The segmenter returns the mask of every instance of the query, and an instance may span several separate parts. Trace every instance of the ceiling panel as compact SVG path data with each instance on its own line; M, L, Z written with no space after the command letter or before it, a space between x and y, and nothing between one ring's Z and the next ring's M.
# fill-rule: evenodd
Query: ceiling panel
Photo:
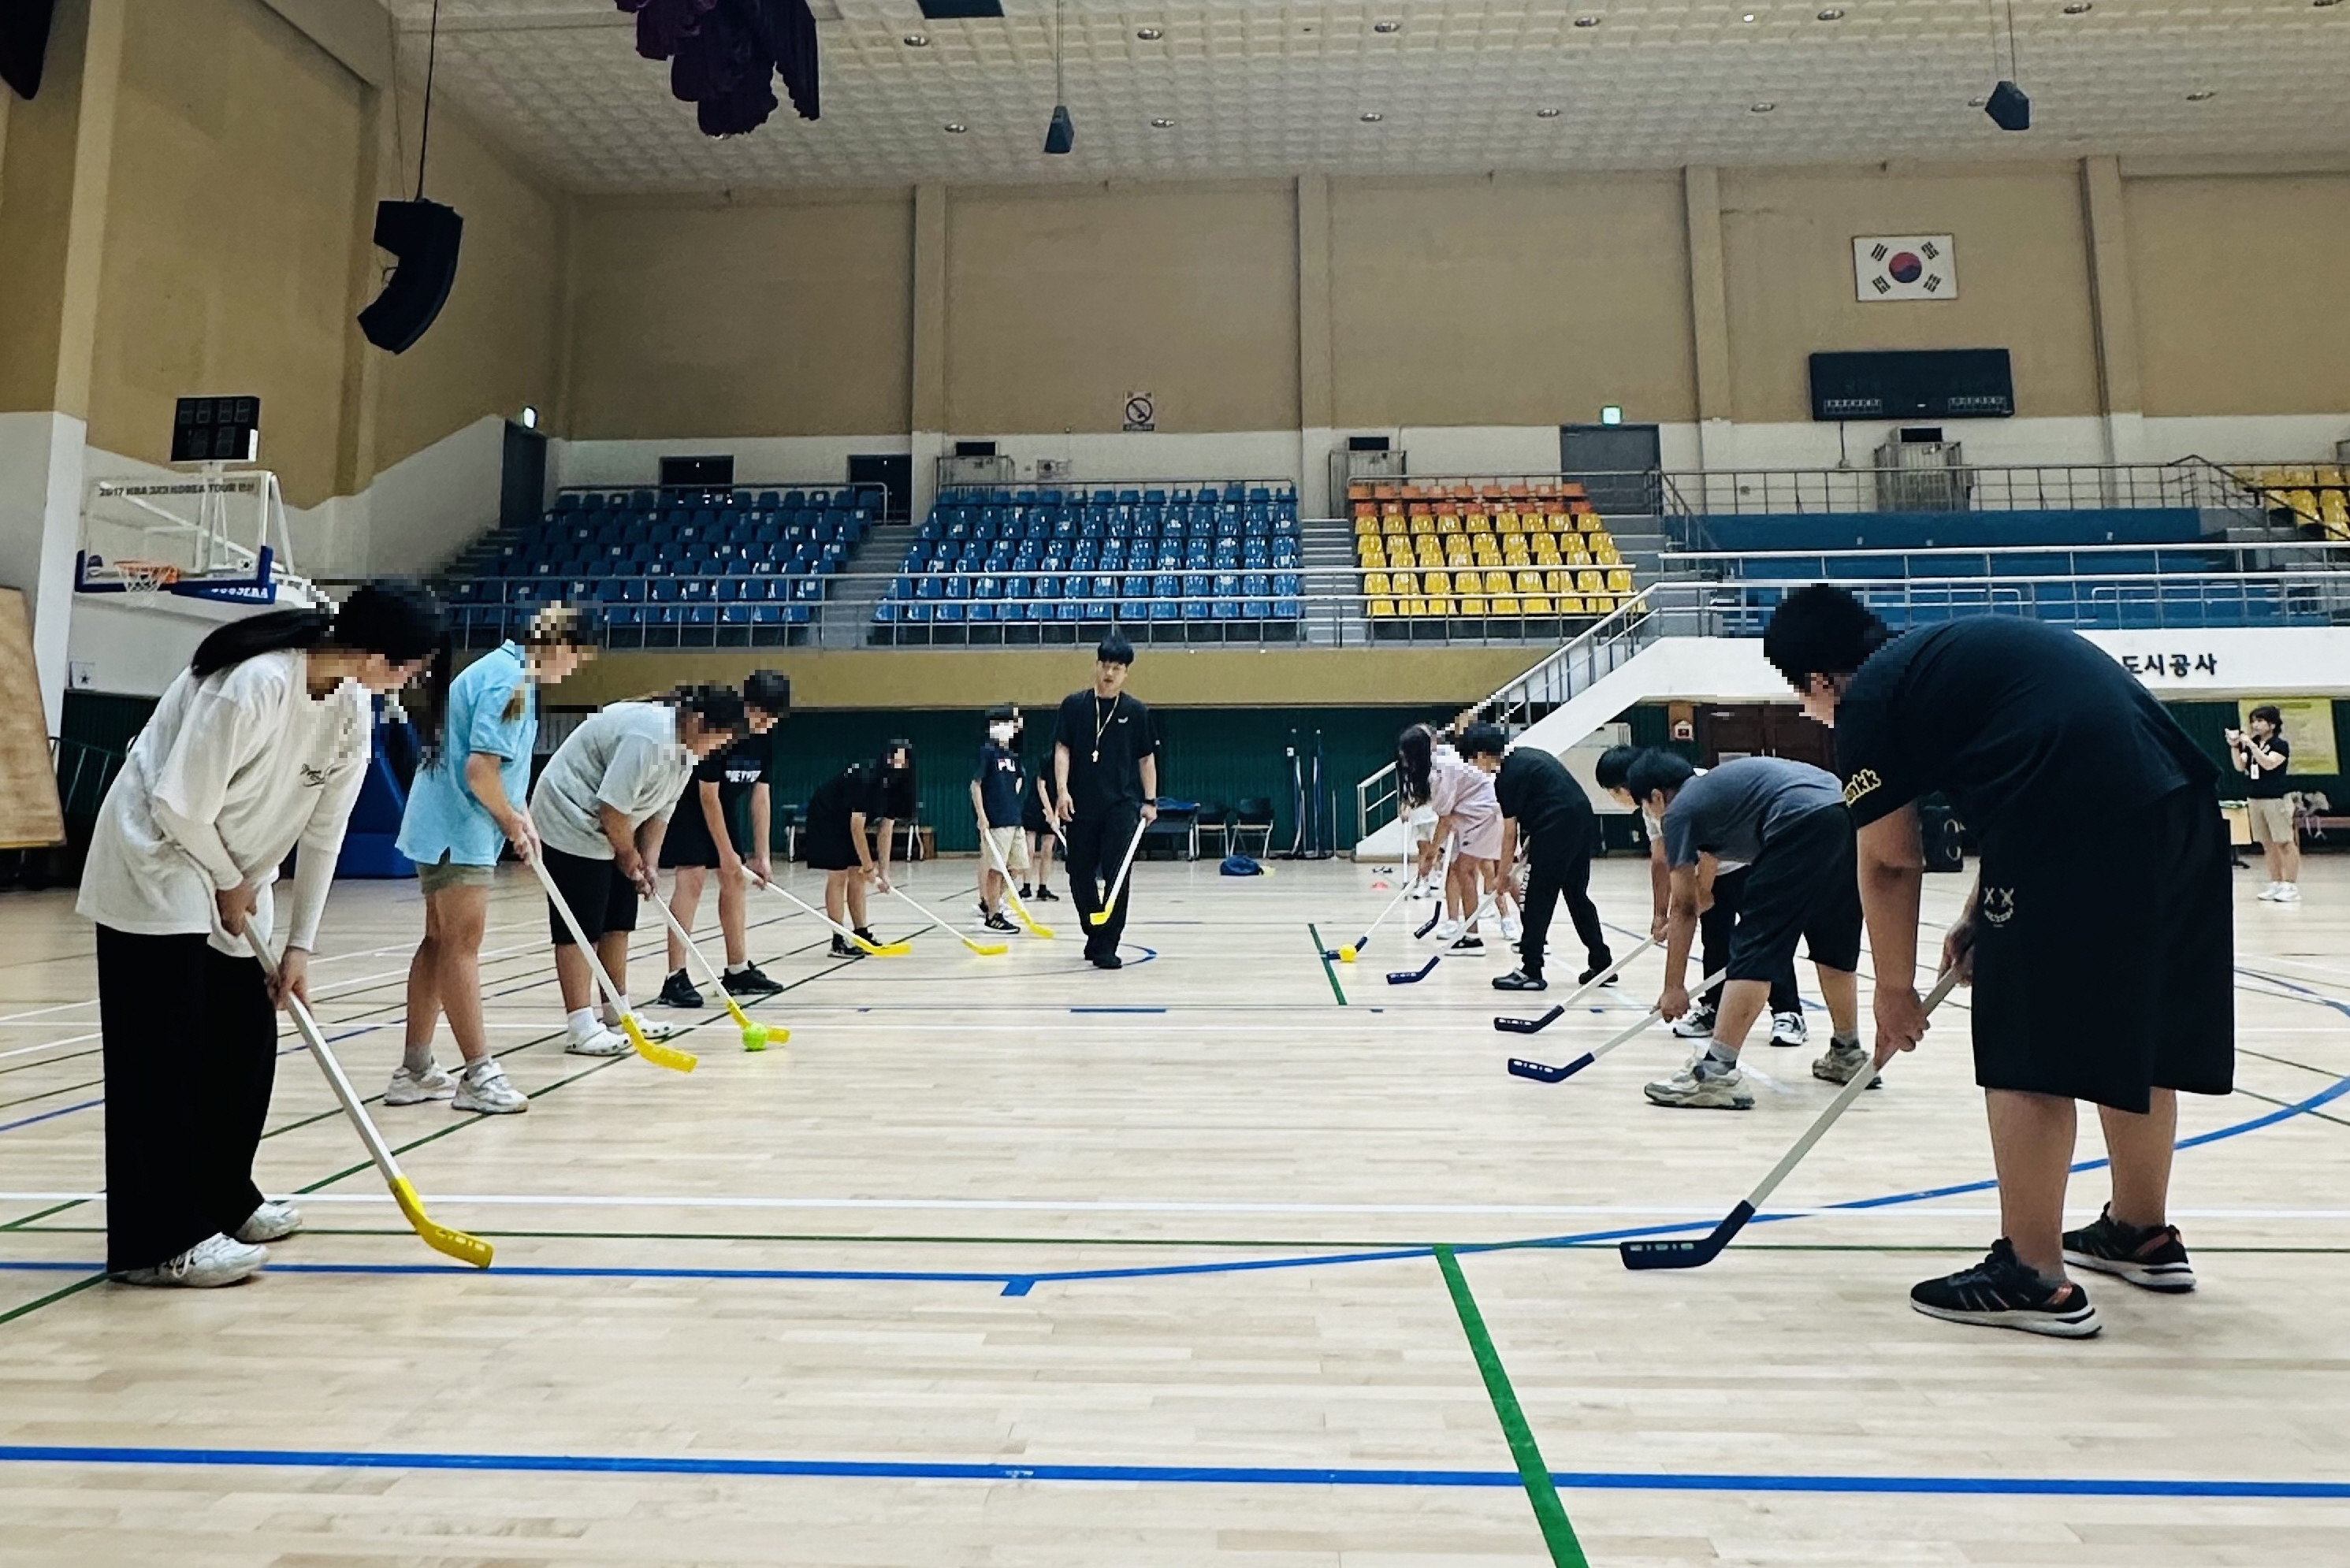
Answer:
M1068 0L1065 13L1066 94L1078 126L1076 153L1050 159L1040 149L1055 92L1051 0L1007 0L1003 20L925 22L913 0L827 0L818 5L825 117L810 124L782 111L758 132L720 142L703 138L668 88L667 67L635 55L630 21L605 0L442 0L439 87L514 149L568 188L605 192L952 182L1611 170L1726 164L2350 151L2350 6L2298 0L2101 0L2069 16L2063 0L2015 0L2020 78L2034 100L2034 130L2004 134L1971 105L1994 81L1993 0L1440 0L1298 5L1214 0L1150 5ZM421 76L432 0L392 0L411 82ZM2008 74L2004 5L1999 5L1998 74Z

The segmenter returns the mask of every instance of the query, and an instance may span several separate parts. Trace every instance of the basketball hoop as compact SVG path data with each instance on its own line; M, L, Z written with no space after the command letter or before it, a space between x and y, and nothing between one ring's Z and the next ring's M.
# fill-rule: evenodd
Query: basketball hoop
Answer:
M179 579L180 568L168 563L149 560L118 559L113 565L124 594L133 597L149 597L158 595Z

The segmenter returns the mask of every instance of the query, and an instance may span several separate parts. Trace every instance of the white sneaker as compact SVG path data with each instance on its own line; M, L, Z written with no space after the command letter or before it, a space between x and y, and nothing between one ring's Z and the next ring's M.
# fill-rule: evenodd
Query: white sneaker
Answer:
M1832 1042L1830 1050L1812 1064L1812 1073L1818 1079L1841 1085L1847 1084L1862 1071L1869 1069L1873 1064L1873 1054L1856 1043ZM1882 1086L1881 1075L1874 1076L1869 1087L1874 1090Z
M2274 897L2274 901L2282 904L2296 904L2301 901L2301 896L2297 885L2293 883L2282 883L2278 885Z
M388 1106L406 1106L450 1097L456 1090L456 1080L443 1068L434 1062L422 1074L416 1073L403 1065L392 1074L382 1102Z
M1673 1024L1672 1033L1676 1037L1685 1040L1711 1040L1713 1034L1715 1015L1714 1009L1701 1002L1693 1004L1690 1011Z
M1501 935L1506 942L1516 943L1523 935L1523 922L1514 915L1504 913L1500 918Z
M256 1245L279 1241L296 1232L303 1227L301 1211L288 1200L265 1200L234 1232L234 1240L247 1245Z
M1667 1107L1743 1110L1753 1108L1754 1096L1742 1086L1742 1076L1739 1065L1719 1062L1702 1051L1671 1078L1648 1084L1643 1091L1651 1103Z
M1439 923L1432 933L1433 938L1440 944L1449 945L1460 938L1465 929L1466 924L1464 920L1447 919Z
M566 1054L594 1057L609 1057L629 1054L634 1050L633 1044L624 1034L610 1028L599 1028L595 1033L585 1038L574 1037L564 1047Z
M1771 1043L1773 1046L1799 1047L1807 1044L1808 1033L1806 1018L1802 1012L1774 1012L1772 1017Z
M243 1281L262 1269L269 1256L264 1247L244 1243L216 1233L182 1253L157 1266L128 1271L116 1276L122 1282L134 1285L208 1288L229 1285Z
M459 1081L452 1100L452 1110L489 1115L513 1114L528 1110L529 1099L511 1084L495 1060L485 1059L481 1066L467 1069Z
M2278 898L2282 884L2275 882L2272 882L2263 886L2257 897L2260 901L2272 901Z

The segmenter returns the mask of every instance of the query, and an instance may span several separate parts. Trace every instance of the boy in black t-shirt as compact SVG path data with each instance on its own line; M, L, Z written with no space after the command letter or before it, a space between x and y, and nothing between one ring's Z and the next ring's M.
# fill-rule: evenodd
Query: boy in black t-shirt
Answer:
M2282 713L2274 705L2261 705L2249 713L2250 732L2230 729L2225 732L2232 767L2244 776L2251 837L2262 849L2271 879L2259 895L2260 900L2295 904L2301 900L2297 882L2300 860L2295 817L2299 796L2290 789L2288 774L2292 747L2282 734Z
M742 692L749 733L731 747L712 753L695 768L679 800L662 846L661 864L675 873L670 905L680 924L691 931L708 872L718 871L718 901L725 953L724 989L736 998L755 999L775 995L783 989L748 959L745 869L763 881L770 877L771 788L774 768L774 726L789 713L789 679L773 670L760 670L744 680ZM669 975L656 1001L666 1006L698 1010L706 1005L688 970L685 947L672 931L668 938ZM745 846L743 820L747 803L749 845Z
M1156 819L1158 743L1147 707L1122 692L1135 653L1124 636L1112 630L1097 647L1094 685L1066 699L1059 708L1055 741L1055 820L1066 825L1067 864L1074 907L1084 919L1088 961L1106 971L1123 967L1117 948L1133 899L1130 884L1100 927L1091 921L1134 840L1139 826Z
M1506 877L1513 875L1521 837L1527 840L1528 869L1518 969L1491 981L1497 991L1544 991L1545 944L1556 905L1564 898L1589 964L1578 983L1587 983L1614 963L1598 913L1588 891L1591 858L1598 826L1587 795L1555 755L1534 745L1509 749L1500 726L1478 723L1461 735L1460 751L1470 765L1493 775L1495 795L1504 821L1501 861Z
M1026 872L1029 862L1021 826L1021 759L1015 747L1019 722L1016 709L1007 705L990 710L986 716L987 739L979 750L970 791L982 846L979 923L984 929L1003 932L1020 929L1002 910L1010 872Z
M2064 1273L2070 1262L2161 1293L2191 1290L2195 1275L2167 1209L2178 1091L2224 1096L2233 1089L2232 893L2214 768L2137 680L2085 639L2034 621L1976 617L1894 638L1846 590L1820 584L1789 594L1765 632L1765 655L1799 691L1806 715L1832 726L1857 836L1858 878L1876 971L1877 1064L1916 1046L1928 1028L1915 982L1923 861L1915 802L1940 789L1982 844L1980 882L1943 943L1942 962L1975 987L1971 1018L1977 1082L1985 1089L2004 1232L1982 1263L1913 1288L1916 1309L1948 1320L2081 1338L2101 1326L2085 1292ZM2062 1220L2079 1098L2096 1102L2112 1167L2112 1199L2095 1224L2066 1233ZM2076 832L2084 802L2099 811L2098 833ZM2082 889L2095 888L2099 909L2084 911Z

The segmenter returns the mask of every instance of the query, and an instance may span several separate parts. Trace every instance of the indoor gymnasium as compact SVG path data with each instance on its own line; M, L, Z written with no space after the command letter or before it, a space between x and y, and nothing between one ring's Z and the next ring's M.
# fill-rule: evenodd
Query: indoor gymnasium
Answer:
M2350 5L2272 0L0 0L0 1565L1551 1568L2338 1568L2350 1555Z

